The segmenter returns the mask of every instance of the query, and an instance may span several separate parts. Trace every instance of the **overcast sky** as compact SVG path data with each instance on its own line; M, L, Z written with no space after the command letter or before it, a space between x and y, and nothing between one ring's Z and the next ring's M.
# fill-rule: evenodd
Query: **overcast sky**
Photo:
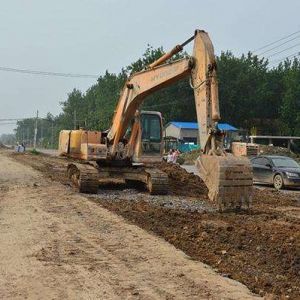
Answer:
M169 50L176 44L181 43L192 36L195 28L207 30L215 47L216 54L223 50L230 50L237 55L253 50L300 30L300 0L287 0L283 2L278 0L229 0L225 1L183 0L179 1L163 0L51 0L0 0L0 68L10 68L40 70L54 72L76 73L101 75L107 70L117 72L143 55L148 43L155 47L163 46L165 50ZM42 118L49 112L55 115L60 112L60 102L66 100L67 94L75 87L85 92L91 85L95 83L96 79L41 76L8 72L0 70L0 119L33 117L38 109ZM12 132L14 125L4 125L0 120L0 134ZM271 58L278 59L300 50L299 46ZM299 38L287 45L297 44Z

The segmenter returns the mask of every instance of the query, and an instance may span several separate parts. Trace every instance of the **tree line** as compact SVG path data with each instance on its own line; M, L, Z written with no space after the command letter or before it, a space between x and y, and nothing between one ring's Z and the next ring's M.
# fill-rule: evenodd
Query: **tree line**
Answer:
M276 67L270 68L268 60L249 53L238 57L229 51L221 53L217 58L221 122L252 131L256 129L255 133L268 134L300 135L300 60L296 58L279 63ZM60 102L62 110L60 114L56 116L48 113L46 118L38 119L37 142L42 146L57 147L59 131L63 129L72 129L79 127L96 130L104 130L109 128L121 91L126 80L131 74L141 71L149 64L164 54L163 47L155 48L148 46L142 57L128 66L122 68L118 74L111 73L107 70L87 91L83 92L75 88L69 93L64 101ZM197 122L193 92L187 78L148 97L144 102L141 108L147 110L154 110L159 111L163 114L165 124L171 121L186 121ZM17 141L33 141L34 128L36 120L33 118L19 121L15 130ZM175 56L173 60L187 56L186 52Z

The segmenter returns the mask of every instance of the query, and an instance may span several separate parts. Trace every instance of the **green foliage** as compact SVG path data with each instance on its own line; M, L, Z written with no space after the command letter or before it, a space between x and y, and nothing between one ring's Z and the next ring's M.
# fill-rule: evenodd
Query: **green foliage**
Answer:
M281 126L284 134L289 135L300 135L300 83L300 64L298 60L292 61L294 62L286 61L283 67L285 71L283 75L284 92L280 112L281 122Z
M161 47L154 49L149 44L145 52L142 56L141 58L134 62L130 65L125 68L126 73L129 75L131 75L144 69L150 64L159 58L164 54L163 48Z
M267 113L265 108L267 108L269 104L269 97L266 97L269 91L267 83L267 62L263 59L260 60L249 52L247 56L243 55L239 58L235 57L231 52L222 52L217 61L218 65L219 92L220 104L220 108L222 119L227 122L239 127L247 127L253 118L265 118Z
M98 80L96 85L92 86L87 92L84 99L87 109L86 115L86 119L88 127L97 130L101 130L108 129L112 121L113 114L118 102L121 92L123 86L127 78L126 72L123 70L118 74L114 74L107 71L105 72L104 76L100 76Z
M36 155L42 154L38 151L39 150L34 149L33 148L30 152L31 154Z

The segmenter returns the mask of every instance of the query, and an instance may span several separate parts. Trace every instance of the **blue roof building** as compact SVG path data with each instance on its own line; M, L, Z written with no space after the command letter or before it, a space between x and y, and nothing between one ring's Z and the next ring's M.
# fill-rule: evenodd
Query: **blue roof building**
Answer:
M194 129L198 130L198 123L196 122L169 122L166 126L166 128L170 124L174 125L176 127L183 129ZM226 123L219 123L218 126L220 130L224 130L237 131L238 129Z
M173 137L177 139L182 140L187 143L192 143L197 144L199 145L198 124L197 122L169 122L165 127L165 135L171 137ZM238 129L228 124L224 123L219 123L218 125L220 130L233 131L237 131Z

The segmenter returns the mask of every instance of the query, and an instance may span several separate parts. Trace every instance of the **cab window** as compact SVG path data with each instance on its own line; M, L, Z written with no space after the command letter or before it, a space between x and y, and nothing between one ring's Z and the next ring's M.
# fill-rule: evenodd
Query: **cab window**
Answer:
M142 150L144 154L152 155L159 154L160 154L161 148L161 141L162 135L161 120L159 116L154 114L141 114L140 119L141 123L142 137Z

